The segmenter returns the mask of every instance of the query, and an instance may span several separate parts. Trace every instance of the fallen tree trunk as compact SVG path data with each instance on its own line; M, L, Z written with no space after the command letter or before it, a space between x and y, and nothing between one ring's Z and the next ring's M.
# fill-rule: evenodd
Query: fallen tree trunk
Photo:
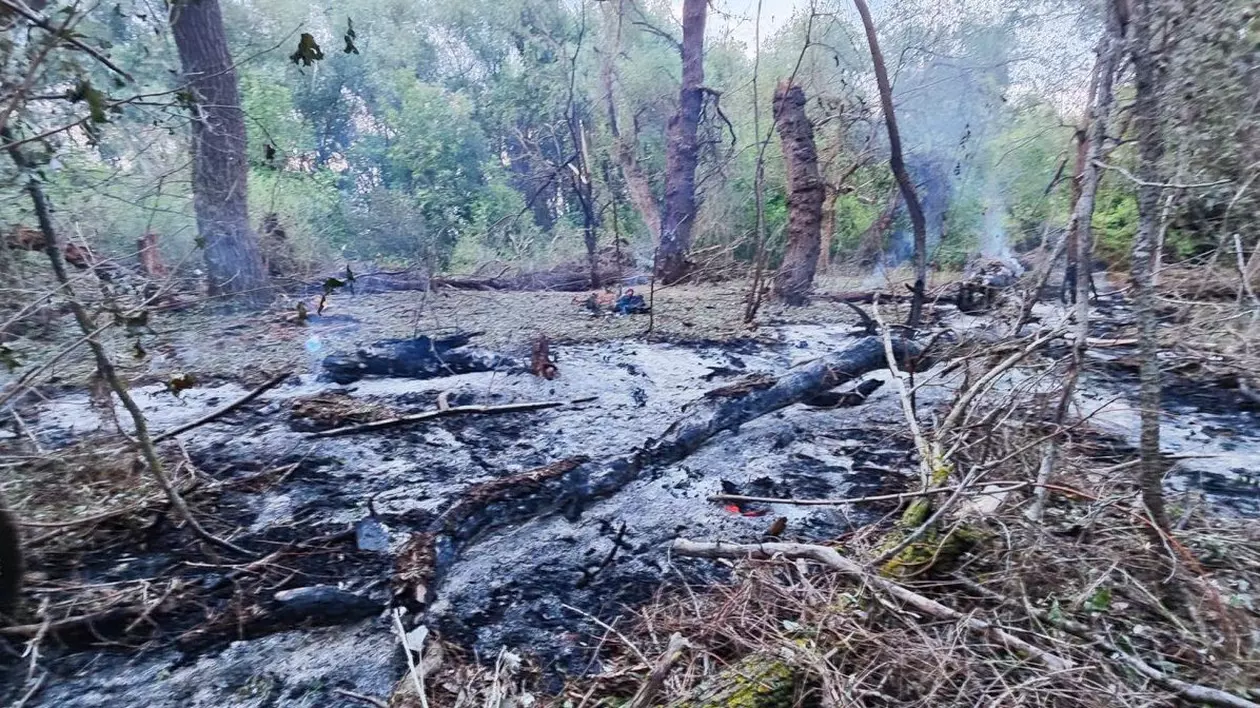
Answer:
M489 415L514 412L527 412L559 407L572 402L560 401L544 401L497 405L480 405L449 407L419 413L313 432L310 437L329 437L369 432L439 418L473 414L482 414Z
M592 289L591 264L587 259L559 264L541 271L522 271L506 268L496 275L436 276L431 279L431 286L463 290L490 291L506 290L513 291L543 291L584 292ZM628 252L614 247L605 247L597 253L596 261L598 285L593 287L611 287L622 283L636 272L634 260Z
M401 602L415 606L428 602L428 591L464 549L485 533L559 511L574 519L589 502L610 496L648 469L679 462L719 434L767 414L815 397L867 373L888 367L883 345L878 337L866 337L847 349L820 358L739 395L704 397L655 439L628 453L598 460L578 456L517 475L473 486L425 532L416 534L399 555L393 587ZM894 352L903 365L920 356L922 350L913 342L898 340ZM925 366L921 361L914 368L921 371Z
M366 376L402 377L423 379L465 373L497 370L517 366L516 362L497 353L466 346L475 334L464 334L443 338L421 336L410 339L382 340L361 348L352 355L332 355L325 358L322 364L330 380L343 385L355 382Z

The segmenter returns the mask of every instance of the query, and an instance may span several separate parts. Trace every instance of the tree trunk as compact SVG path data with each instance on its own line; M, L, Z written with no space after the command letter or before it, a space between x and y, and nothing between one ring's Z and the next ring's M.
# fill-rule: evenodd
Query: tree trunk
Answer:
M1109 30L1100 42L1094 66L1092 70L1085 112L1074 133L1076 148L1076 161L1070 188L1070 219L1065 243L1066 261L1063 282L1060 293L1060 299L1064 302L1076 303L1076 285L1080 259L1079 222L1074 218L1084 190L1086 166L1090 159L1090 144L1089 137L1097 101L1101 73L1107 60L1104 55L1107 50L1103 43L1111 42ZM1096 179L1092 187L1096 189L1097 184Z
M914 261L915 275L914 292L907 324L911 327L917 327L920 321L925 298L927 265L926 220L913 183L905 167L900 137L896 121L890 83L885 63L879 45L875 27L866 0L854 0L863 24L871 53L889 139L890 155L890 167L900 187L911 220L914 236Z
M168 277L169 271L162 259L157 243L158 238L157 234L151 231L146 231L137 241L137 249L141 270L146 277L155 280L163 280Z
M825 273L830 269L832 244L835 233L836 216L835 211L838 198L840 192L824 183L824 196L822 204L822 219L818 270Z
M823 215L824 187L819 174L817 153L812 126L806 113L806 96L801 88L784 81L776 88L773 106L776 124L783 147L788 193L788 241L785 257L774 279L774 294L786 304L797 306L806 304L818 263L821 243L821 226Z
M636 154L637 134L632 132L629 136L623 135L618 116L618 107L615 90L616 78L615 62L621 51L621 35L623 16L623 6L620 0L614 10L612 1L600 3L613 38L611 46L605 49L601 66L601 77L609 123L609 130L613 139L613 155L621 171L629 200L654 238L659 238L661 231L661 217L659 207L648 178L638 163Z
M600 278L598 263L598 217L595 204L594 183L590 169L585 129L577 115L577 107L571 105L568 118L571 137L577 151L575 170L570 174L576 198L583 213L584 225L583 238L587 253L587 262L590 288L595 289L599 288Z
M191 0L176 5L172 11L171 24L184 75L192 94L192 131L194 207L207 270L211 295L226 296L255 305L267 303L271 297L268 278L256 237L248 222L246 186L248 169L244 117L240 105L236 75L227 46L218 0Z
M1149 0L1137 0L1131 5L1133 36L1131 56L1134 68L1136 93L1134 112L1139 157L1137 173L1141 182L1138 187L1138 228L1132 251L1132 280L1140 346L1140 485L1143 501L1155 524L1162 530L1168 527L1162 488L1164 466L1160 453L1160 426L1161 398L1157 318L1153 277L1154 247L1158 235L1160 218L1161 177L1160 164L1165 152L1160 122L1162 71L1152 43L1156 30L1153 3ZM1153 533L1157 545L1163 543L1160 532Z
M681 45L682 75L678 109L669 122L664 208L655 276L665 284L676 283L687 274L688 266L686 259L691 243L696 208L695 173L698 161L698 128L703 99L704 61L703 52L708 0L683 0L683 37Z
M1079 222L1071 217L1066 236L1066 262L1061 291L1061 301L1076 303L1076 285L1080 259ZM1085 117L1075 132L1075 138L1077 150L1076 161L1070 192L1070 200L1073 215L1081 199L1084 180L1085 165L1089 154L1088 127L1093 104L1093 95L1092 91Z
M1080 195L1076 202L1069 226L1069 234L1076 233L1076 242L1078 271L1074 274L1072 299L1076 307L1075 318L1077 331L1073 351L1074 376L1078 373L1084 362L1084 348L1089 332L1089 306L1092 260L1092 218L1101 171L1097 164L1103 156L1108 124L1114 99L1113 84L1118 67L1119 55L1124 42L1124 30L1114 5L1109 4L1107 28L1098 48L1098 78L1085 142L1086 154L1082 170Z

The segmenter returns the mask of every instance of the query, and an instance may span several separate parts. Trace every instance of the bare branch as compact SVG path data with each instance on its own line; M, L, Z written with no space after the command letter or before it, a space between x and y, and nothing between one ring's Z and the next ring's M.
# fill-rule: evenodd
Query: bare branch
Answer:
M53 25L47 18L26 6L21 0L0 0L0 5L17 13L38 27L52 34L59 39L86 53L97 61L129 82L134 82L133 76L119 67L99 51Z
M1118 172L1135 184L1139 186L1155 187L1177 189L1195 189L1208 188L1232 183L1232 179L1224 179L1202 183L1172 183L1144 181L1136 176L1126 169L1117 165L1112 165L1099 160L1094 160L1093 164L1100 168Z

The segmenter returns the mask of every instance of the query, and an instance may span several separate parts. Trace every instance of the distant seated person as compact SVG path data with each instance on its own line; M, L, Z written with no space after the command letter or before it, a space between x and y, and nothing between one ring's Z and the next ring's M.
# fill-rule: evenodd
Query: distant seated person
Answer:
M633 289L627 289L623 295L616 301L613 307L615 313L623 315L647 313L650 309L642 296L636 295Z

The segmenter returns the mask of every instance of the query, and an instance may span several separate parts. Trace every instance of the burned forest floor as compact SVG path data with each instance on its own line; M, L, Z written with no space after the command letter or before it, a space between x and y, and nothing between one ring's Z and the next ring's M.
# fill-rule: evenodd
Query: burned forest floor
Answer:
M1026 331L1008 334L1014 300L990 313L965 316L943 301L931 311L930 354L901 386L886 366L839 390L854 395L790 402L719 433L678 460L652 462L653 445L715 406L734 405L838 352L874 342L853 307L821 296L806 308L764 307L753 330L742 325L744 285L735 283L660 289L650 315L592 315L571 292L336 293L301 322L292 300L261 314L189 310L155 316L144 331L110 335L174 482L208 530L251 552L246 557L199 542L179 521L134 451L131 423L72 356L20 402L0 435L3 496L22 524L29 559L23 605L13 624L0 628L0 657L8 699L26 706L392 706L1177 705L1187 684L1255 702L1260 671L1254 588L1260 581L1260 410L1231 352L1170 347L1163 433L1169 468L1165 486L1176 527L1162 548L1145 534L1130 471L1138 432L1130 316L1122 289L1103 286L1088 365L1066 425L1048 422L1069 345L1062 306L1039 304ZM373 377L338 385L321 376L323 358L385 339L478 332L471 345L503 357L493 370L421 378ZM451 547L421 543L452 511L479 500L506 520ZM950 465L928 471L943 503L917 537L897 539L922 485L924 442L944 448ZM679 542L780 543L764 560L694 558ZM637 464L613 489L588 495L599 480L564 470L621 455ZM1027 349L1017 362L989 379L945 437L935 438L959 400L1003 360ZM546 488L556 478L565 500L492 496L504 484ZM75 335L66 328L17 353L33 363ZM861 572L836 571L811 550L826 547L856 560ZM557 375L549 379L529 372L542 335ZM267 383L275 384L223 416L178 432ZM1058 441L1052 483L1035 486L1052 436ZM929 599L957 616L908 601L901 590ZM883 320L900 321L904 303L881 306ZM849 292L868 284L838 280L829 289ZM1034 650L1014 649L1000 637L1018 636Z

